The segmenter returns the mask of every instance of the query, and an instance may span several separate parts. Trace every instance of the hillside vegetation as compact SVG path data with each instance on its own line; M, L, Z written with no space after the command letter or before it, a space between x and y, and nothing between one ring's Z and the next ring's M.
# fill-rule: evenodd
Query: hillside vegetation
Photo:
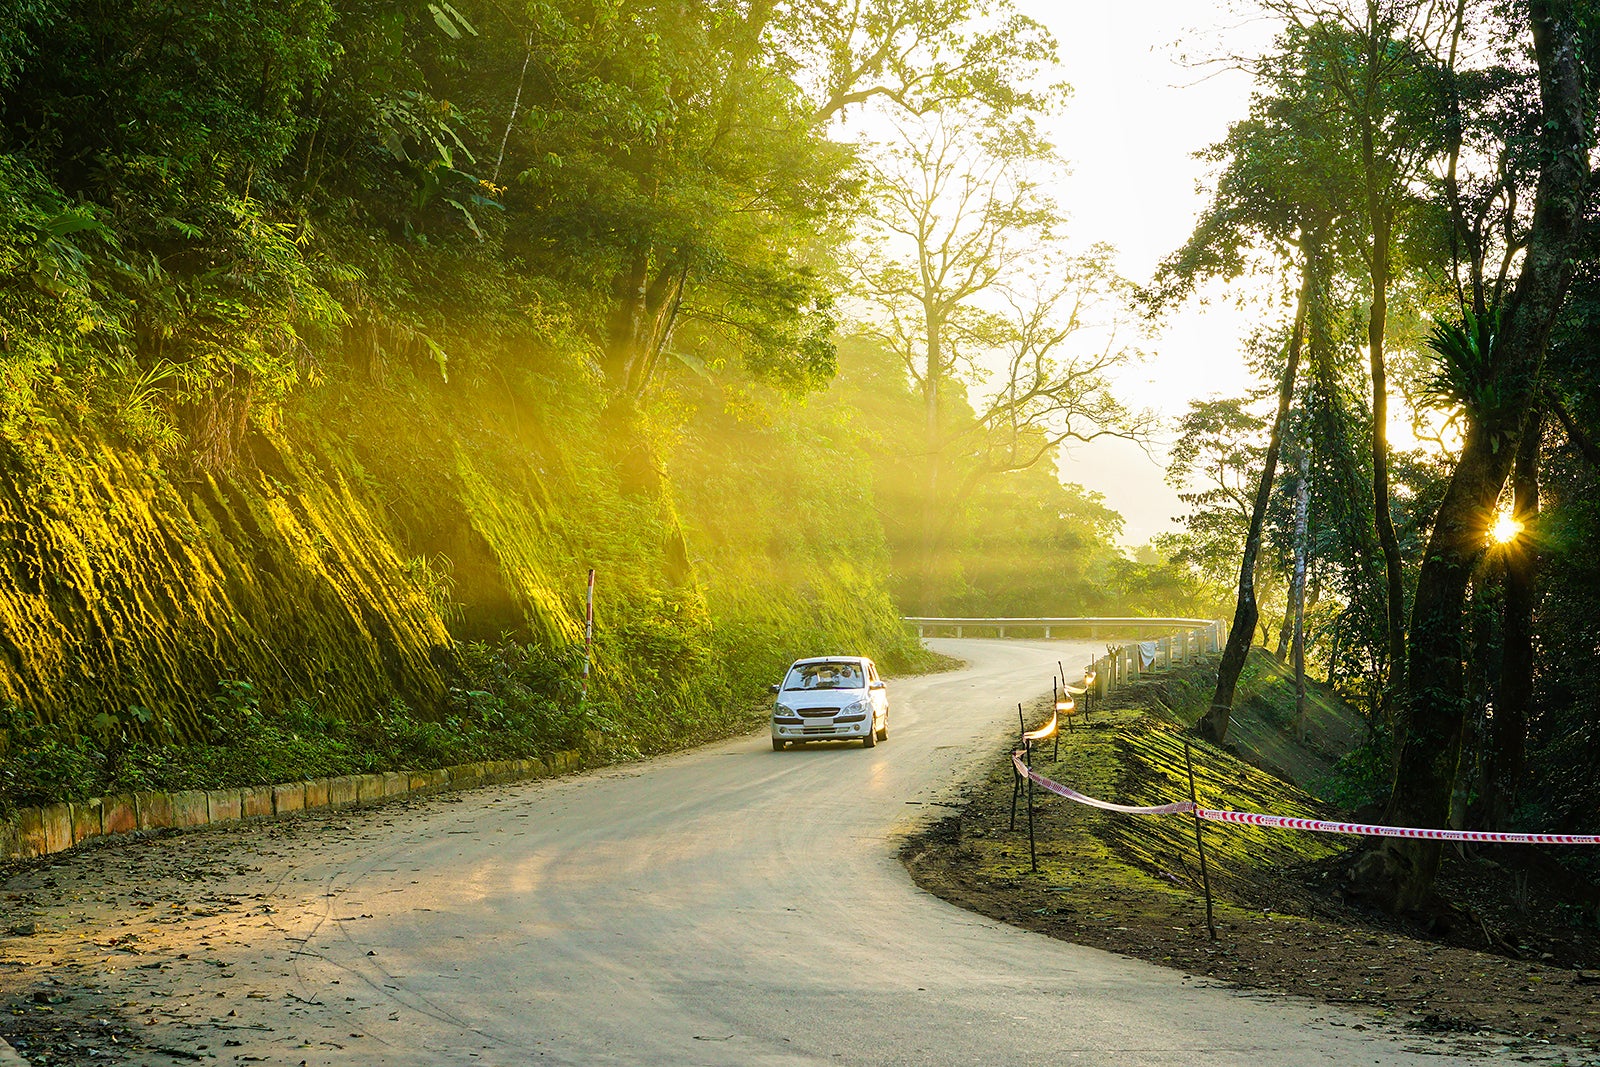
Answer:
M607 758L659 750L749 726L763 688L792 656L831 648L872 654L893 672L925 661L898 618L894 463L920 403L903 378L864 393L834 387L848 278L841 259L865 203L862 146L834 136L844 115L881 101L910 114L954 104L1021 116L1056 92L1030 86L1055 49L1046 32L1005 5L568 3L517 6L385 0L208 3L0 0L0 585L0 808L135 788L208 786L581 748ZM1073 568L1110 574L1115 516L1098 509ZM594 671L583 689L584 589L588 570L597 572ZM1045 465L1028 474L1046 498L1076 499ZM953 544L989 524L959 509ZM957 564L949 570L952 600L976 594ZM1028 536L1043 545L1056 536L1046 518Z

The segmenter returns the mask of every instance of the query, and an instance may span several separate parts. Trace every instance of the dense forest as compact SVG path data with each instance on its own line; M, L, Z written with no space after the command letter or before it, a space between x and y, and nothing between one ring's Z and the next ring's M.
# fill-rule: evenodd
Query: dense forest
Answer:
M1116 276L1112 249L1075 245L1052 181L1066 163L1040 130L1067 99L1051 34L1012 4L946 0L560 0L0 1L0 508L8 535L0 581L0 798L6 803L145 784L217 781L583 745L615 755L660 749L737 727L760 688L790 655L841 643L909 668L923 655L897 619L912 614L1234 614L1206 733L1225 742L1235 680L1251 641L1327 678L1367 714L1370 741L1345 767L1350 791L1398 822L1574 828L1596 810L1594 618L1596 374L1589 342L1600 299L1590 219L1600 9L1575 0L1259 0L1281 32L1267 54L1223 59L1255 77L1252 105L1209 150L1210 200L1193 233L1142 287ZM1181 529L1129 554L1104 499L1060 478L1061 446L1108 435L1147 443L1164 431L1112 385L1134 352L1105 341L1095 322L1163 319L1221 284L1265 294L1278 313L1250 343L1257 393L1196 400L1176 428L1170 478L1190 506ZM1403 842L1374 851L1362 869L1374 894L1403 905L1426 893L1438 851ZM597 570L595 674L583 690L584 582Z
M1283 27L1272 52L1241 61L1256 78L1252 106L1206 154L1217 170L1211 202L1188 241L1166 261L1148 296L1153 308L1172 307L1207 279L1268 278L1286 297L1283 317L1257 339L1260 395L1195 401L1182 423L1173 474L1188 481L1190 558L1237 586L1234 627L1202 733L1225 740L1239 671L1252 639L1292 660L1302 684L1309 659L1366 710L1371 740L1348 769L1389 823L1498 829L1590 825L1597 796L1591 651L1599 634L1581 605L1594 594L1596 381L1589 327L1594 314L1592 202L1600 12L1592 3L1262 0L1261 8ZM1357 887L1390 905L1414 906L1425 900L1440 860L1439 846L1389 840L1355 866Z
M1122 520L1097 497L1057 479L1057 446L1107 433L1141 438L1149 420L1112 396L1107 375L1125 353L1079 355L1080 308L1118 305L1106 254L1070 255L1045 178L1062 163L1032 124L1062 101L1049 33L1010 6L967 3L429 3L412 0L186 3L5 0L0 8L0 507L8 533L0 595L0 797L6 805L157 785L190 786L583 747L611 756L663 749L738 727L787 658L833 646L866 651L898 670L924 661L900 613L1218 609L1222 599L1164 556L1129 561L1115 546ZM596 570L594 673L583 676L585 579Z

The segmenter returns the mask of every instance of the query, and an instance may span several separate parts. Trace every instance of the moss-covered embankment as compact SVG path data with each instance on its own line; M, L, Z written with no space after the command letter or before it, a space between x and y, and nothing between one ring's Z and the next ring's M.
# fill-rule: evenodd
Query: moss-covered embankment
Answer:
M1439 886L1454 905L1409 918L1371 910L1343 892L1352 838L1227 824L1203 824L1215 937L1211 935L1192 819L1187 816L1135 816L1099 811L1036 790L1037 872L1031 864L1025 807L1010 826L1011 776L997 755L995 773L972 792L963 808L909 839L902 855L918 884L954 903L1026 928L1237 985L1359 1009L1430 1034L1457 1034L1463 1057L1513 1058L1521 1051L1596 1044L1596 940L1576 894L1548 875L1548 857L1447 853ZM1361 735L1358 716L1325 687L1311 685L1303 722L1296 722L1293 679L1283 666L1257 648L1242 677L1227 749L1189 738L1199 800L1208 806L1298 815L1346 814L1329 802L1348 790L1349 764L1324 775ZM1049 777L1101 798L1150 805L1188 797L1184 737L1210 701L1214 662L1141 679L1116 693L1089 725L1063 737L1058 761L1051 745L1035 753L1034 766Z
M1359 742L1359 724L1353 712L1325 688L1312 684L1303 731L1284 718L1294 707L1292 677L1263 650L1254 650L1240 681L1229 745L1221 749L1190 735L1209 700L1215 679L1215 656L1193 666L1143 676L1117 690L1059 739L1035 749L1032 766L1042 774L1090 795L1123 804L1158 805L1189 798L1187 742L1199 801L1206 806L1315 818L1334 811L1321 792L1334 783L1324 772ZM937 893L959 885L950 895L969 906L1007 908L1008 887L1026 885L1039 892L1063 894L1042 915L1069 915L1082 927L1110 921L1125 907L1127 918L1192 909L1202 888L1192 820L1185 816L1133 816L1104 812L1036 791L1035 829L1039 871L1033 872L1023 813L1010 830L1011 773L1002 762L960 816L949 817L906 854L918 879ZM1274 893L1279 870L1328 858L1346 845L1343 839L1228 824L1205 829L1212 890L1229 903L1255 908Z
M592 383L491 369L449 384L397 368L380 375L346 373L305 392L279 418L250 425L232 468L197 473L188 462L127 444L104 412L64 411L0 454L0 807L134 788L199 788L392 768L395 763L525 757L578 745L611 756L670 747L749 725L755 699L788 658L810 648L855 648L904 665L919 655L880 584L887 569L881 532L862 491L836 475L856 460L848 424L774 401L733 411L709 384L678 393L663 410L609 419ZM585 576L597 569L595 673L581 712L574 645L581 643ZM252 733L255 756L207 761L204 775L186 777L181 752L240 745ZM393 726L403 718L476 739L468 752ZM402 742L376 754L362 748L375 723ZM298 763L277 756L318 736L331 739Z

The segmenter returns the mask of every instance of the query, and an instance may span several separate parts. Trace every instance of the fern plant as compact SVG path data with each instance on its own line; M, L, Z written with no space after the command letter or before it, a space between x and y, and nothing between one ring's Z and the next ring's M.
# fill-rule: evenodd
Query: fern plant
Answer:
M1493 307L1480 317L1467 307L1463 312L1463 322L1437 319L1424 343L1434 366L1423 384L1424 395L1442 407L1461 407L1478 426L1497 426L1515 403L1503 384L1496 381L1493 375L1495 348L1502 334L1503 316L1501 309Z

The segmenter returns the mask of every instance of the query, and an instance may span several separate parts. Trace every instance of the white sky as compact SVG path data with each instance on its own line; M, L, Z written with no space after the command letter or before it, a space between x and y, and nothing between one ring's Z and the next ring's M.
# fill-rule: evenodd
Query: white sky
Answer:
M1261 52L1270 44L1271 28L1262 22L1243 23L1222 4L1203 0L1126 0L1119 2L1019 0L1020 9L1049 26L1060 41L1064 77L1075 89L1066 114L1055 126L1054 140L1073 171L1056 195L1069 214L1068 234L1075 244L1105 241L1118 247L1120 272L1137 281L1147 281L1160 260L1184 242L1206 201L1196 187L1206 167L1191 154L1223 138L1228 125L1247 113L1250 83L1243 73L1186 66L1181 58ZM1216 394L1237 396L1252 384L1241 355L1242 343L1257 323L1219 291L1206 308L1191 304L1169 315L1156 336L1140 343L1151 357L1119 378L1120 395L1133 406L1154 407L1171 421L1185 410L1190 399ZM1163 480L1164 466L1130 443L1105 440L1073 447L1061 463L1062 478L1100 492L1125 519L1124 544L1139 545L1171 524L1184 507Z

